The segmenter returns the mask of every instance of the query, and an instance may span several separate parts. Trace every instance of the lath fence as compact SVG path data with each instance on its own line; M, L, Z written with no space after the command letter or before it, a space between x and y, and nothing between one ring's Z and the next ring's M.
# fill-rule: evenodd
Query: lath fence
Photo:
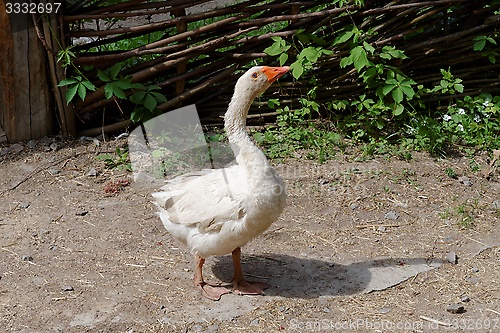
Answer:
M334 41L345 26L354 25L373 33L366 41L377 49L390 45L405 52L409 58L393 64L418 83L430 86L440 81L440 69L451 68L454 75L464 80L465 94L474 95L484 91L494 93L500 91L499 64L492 63L481 52L473 51L474 39L477 35L493 36L498 29L499 19L491 0L380 1L366 0L364 6L346 5L339 8L338 1L272 1L247 0L213 7L213 1L201 0L187 2L178 0L159 1L130 0L108 6L101 6L99 1L80 1L67 8L62 18L66 45L79 42L72 50L77 56L72 62L98 89L83 100L76 100L73 104L79 131L86 133L100 133L105 125L107 129L116 130L130 125L129 116L133 106L124 100L105 99L104 83L97 74L97 69L105 69L119 62L125 63L121 75L129 76L132 82L158 85L168 100L157 106L162 112L195 103L205 123L220 123L233 89L234 84L242 69L255 64L277 64L277 60L262 51L273 43L272 37L278 36L298 44L294 35L302 31L321 37L333 54L322 57L312 70L296 81L290 76L280 79L280 84L272 86L262 99L254 103L261 106L252 108L250 118L264 122L275 114L266 105L265 99L278 96L293 108L299 105L298 101L313 84L317 86L317 101L321 104L337 99L353 99L368 89L360 81L356 69L339 67L341 59L349 55L347 46L334 46ZM430 96L426 102L435 102L448 96ZM495 45L490 52L500 51ZM76 74L69 69L68 75Z

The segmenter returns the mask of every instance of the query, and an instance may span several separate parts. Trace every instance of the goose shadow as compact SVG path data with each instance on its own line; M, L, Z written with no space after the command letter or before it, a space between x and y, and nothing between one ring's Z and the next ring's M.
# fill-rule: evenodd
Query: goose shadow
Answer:
M395 285L422 272L439 266L442 262L435 260L431 261L423 258L385 258L355 262L345 265L313 258L303 258L280 254L267 254L269 255L246 256L242 257L243 270L248 281L258 281L270 283L271 287L265 291L267 296L280 296L290 298L316 298L320 296L337 296L364 293L374 290L382 290ZM231 257L216 257L212 270L213 274L222 281L230 282L233 272Z

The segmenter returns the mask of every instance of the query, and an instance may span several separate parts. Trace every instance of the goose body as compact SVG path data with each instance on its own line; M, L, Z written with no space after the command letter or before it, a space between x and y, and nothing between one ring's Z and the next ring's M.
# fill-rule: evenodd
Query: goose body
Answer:
M240 294L261 294L267 285L260 283L251 284L244 280L240 265L240 248L267 229L279 216L284 208L286 196L283 181L272 167L261 150L254 145L246 131L246 118L248 110L253 100L276 80L290 69L286 67L276 67L258 66L250 69L237 81L234 93L225 116L225 130L236 158L237 164L228 168L205 170L184 175L171 180L157 192L152 194L159 209L159 215L166 229L178 240L188 246L196 258L195 283L201 290L203 295L211 299L219 299L221 295L228 292L226 288L207 285L202 279L202 267L205 257L232 253L235 273L233 280L233 289Z

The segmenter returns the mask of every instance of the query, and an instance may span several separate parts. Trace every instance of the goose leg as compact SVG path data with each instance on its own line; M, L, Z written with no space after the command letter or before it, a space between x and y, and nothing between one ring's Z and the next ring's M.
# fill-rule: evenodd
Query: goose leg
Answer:
M241 248L239 247L232 252L232 256L234 268L234 276L232 280L233 286L233 292L240 295L264 295L264 290L270 287L270 285L266 283L258 282L251 282L245 281L241 267Z
M210 285L204 282L202 274L202 267L205 261L205 259L195 254L195 263L194 282L195 286L201 291L202 296L212 300L220 300L221 296L225 294L229 293L229 290L223 287L219 287Z

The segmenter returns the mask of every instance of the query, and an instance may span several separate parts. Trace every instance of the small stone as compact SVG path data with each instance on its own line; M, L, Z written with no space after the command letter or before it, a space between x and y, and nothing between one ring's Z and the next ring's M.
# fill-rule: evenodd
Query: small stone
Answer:
M395 202L394 205L395 207L399 207L405 209L407 209L409 207L408 204L399 202Z
M328 308L324 308L323 311L324 313L328 313L332 311Z
M284 312L286 309L286 307L284 306L280 306L279 309L280 312Z
M28 255L24 255L20 258L24 261L28 261L31 262L33 261L33 257Z
M87 177L96 177L97 175L97 170L94 168L90 168L88 172L86 174Z
M319 181L319 185L324 185L329 183L330 182L326 179L320 179Z
M58 175L61 171L59 169L51 168L47 171L53 176Z
M476 277L465 277L465 279L466 281L476 285L479 284L480 280Z
M379 226L377 229L377 231L381 232L385 232L386 231L386 227L384 226Z
M9 150L14 153L18 153L22 151L24 148L25 147L21 144L17 143L9 147Z
M393 220L396 220L399 216L396 212L392 211L389 212L384 215L385 220L386 219Z
M351 210L354 210L358 208L359 206L359 204L357 203L352 203L350 206Z
M31 149L34 149L36 146L36 142L35 140L31 140L27 143L27 147Z
M56 151L60 149L60 145L54 142L55 143L50 144L50 146L49 146L51 150Z
M88 214L88 211L82 210L83 211L79 211L75 213L75 215L80 216L84 216Z
M500 201L496 200L494 201L493 201L491 205L492 209L496 210L500 210Z
M466 186L471 186L472 184L472 183L469 178L465 176L462 176L458 178L459 182L465 185Z
M386 307L382 308L378 311L380 312L378 313L385 314L390 312L390 309Z
M459 304L450 304L446 307L446 311L447 311L453 314L460 314L465 312L465 309L463 305Z
M62 290L65 291L69 292L70 291L74 291L74 288L70 285L66 285L62 287Z
M55 251L59 248L58 247L57 245L50 245L49 248L49 250L54 251Z
M472 267L471 270L475 273L479 272L479 268L475 267Z
M19 206L19 208L23 209L27 209L30 205L29 203L20 203Z
M465 295L461 297L461 302L466 303L470 301L470 297L466 295Z
M257 319L252 320L250 324L250 326L258 326L260 322L260 319L256 318Z
M47 137L42 137L44 138L40 139L40 143L43 145L48 146L52 143L53 140L50 138L46 136Z
M454 240L453 236L449 235L450 236L446 236L443 240L445 243L449 243L454 241Z
M458 262L458 258L455 252L451 251L452 252L449 252L446 256L447 261L452 264L457 264Z

